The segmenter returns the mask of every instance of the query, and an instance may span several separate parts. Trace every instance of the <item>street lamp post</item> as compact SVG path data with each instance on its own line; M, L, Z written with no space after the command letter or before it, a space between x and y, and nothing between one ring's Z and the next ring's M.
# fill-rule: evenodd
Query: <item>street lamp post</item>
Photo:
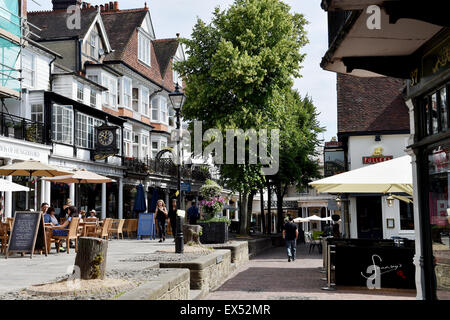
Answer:
M181 167L182 157L180 148L181 136L181 109L183 105L185 99L185 95L179 91L179 85L177 84L174 92L169 93L169 97L173 107L176 113L178 137L177 142L177 154L178 158L177 169L177 186L178 190L177 205L178 209L181 209ZM184 218L177 215L175 241L175 245L176 253L184 253L184 241L183 230Z

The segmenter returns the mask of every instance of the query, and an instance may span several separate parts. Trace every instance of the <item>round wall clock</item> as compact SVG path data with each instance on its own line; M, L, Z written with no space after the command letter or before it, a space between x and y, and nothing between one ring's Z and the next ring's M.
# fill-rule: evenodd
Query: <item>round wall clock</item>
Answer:
M106 146L108 146L112 144L114 140L114 134L111 130L105 129L107 130L103 130L99 131L98 136L98 141L101 145Z

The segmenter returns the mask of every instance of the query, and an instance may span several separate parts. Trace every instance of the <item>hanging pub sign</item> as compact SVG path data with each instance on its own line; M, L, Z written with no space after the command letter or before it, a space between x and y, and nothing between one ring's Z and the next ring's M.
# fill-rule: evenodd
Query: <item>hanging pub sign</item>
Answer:
M95 128L95 149L93 152L93 156L94 160L103 160L111 156L115 155L120 151L117 147L117 135L116 130L119 128L116 126L111 126L106 124L102 124L101 126Z
M384 156L383 153L383 148L381 147L377 147L372 155L373 156L369 156L363 157L363 164L372 164L384 162L393 159L393 156Z

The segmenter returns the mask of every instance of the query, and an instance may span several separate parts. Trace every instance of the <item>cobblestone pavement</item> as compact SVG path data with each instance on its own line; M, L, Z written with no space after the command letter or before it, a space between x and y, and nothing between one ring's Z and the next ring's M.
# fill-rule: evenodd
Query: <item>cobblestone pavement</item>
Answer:
M321 279L326 275L320 272L322 265L322 256L316 252L309 254L304 244L298 244L297 260L293 262L288 262L285 249L281 247L271 249L257 256L246 264L237 269L225 282L220 288L206 296L204 300L415 300L416 295L415 290L404 290L384 289L375 291L364 288L344 288L340 287L335 291L329 291L321 290L327 283Z

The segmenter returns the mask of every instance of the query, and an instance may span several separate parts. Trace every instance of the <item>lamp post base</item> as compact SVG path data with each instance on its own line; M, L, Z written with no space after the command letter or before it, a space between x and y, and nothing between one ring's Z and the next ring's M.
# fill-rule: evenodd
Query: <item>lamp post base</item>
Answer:
M183 230L184 218L179 216L177 216L176 219L176 225L175 244L175 252L181 254L185 253L184 252L184 239Z

